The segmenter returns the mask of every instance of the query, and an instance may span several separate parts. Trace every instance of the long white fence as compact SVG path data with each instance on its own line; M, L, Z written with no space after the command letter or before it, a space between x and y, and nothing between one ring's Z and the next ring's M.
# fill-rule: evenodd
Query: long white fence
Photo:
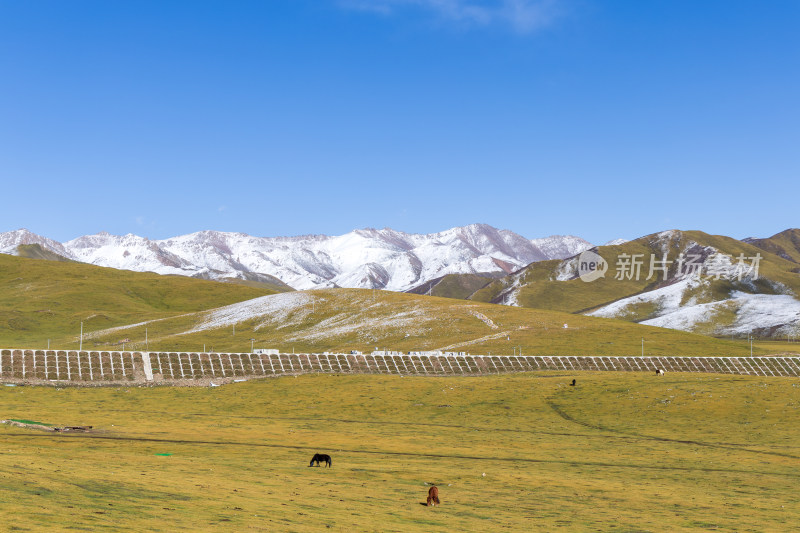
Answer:
M651 372L661 369L671 372L683 372L800 377L800 357L698 357L658 356L646 357L568 356L497 356L465 355L461 356L312 354L281 354L170 352L137 352L1 349L0 354L0 380L8 382L59 382L108 384L117 383L184 383L201 380L229 380L245 378L308 373L340 373L426 375L480 375L535 371L606 371Z

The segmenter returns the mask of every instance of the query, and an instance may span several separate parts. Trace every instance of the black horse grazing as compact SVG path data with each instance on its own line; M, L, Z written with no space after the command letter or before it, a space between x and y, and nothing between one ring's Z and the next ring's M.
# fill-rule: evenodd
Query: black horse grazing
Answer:
M571 386L576 386L576 379L573 379L570 385Z
M314 466L315 461L318 468L321 462L325 462L327 467L332 467L332 461L330 455L316 453L312 458L309 467Z

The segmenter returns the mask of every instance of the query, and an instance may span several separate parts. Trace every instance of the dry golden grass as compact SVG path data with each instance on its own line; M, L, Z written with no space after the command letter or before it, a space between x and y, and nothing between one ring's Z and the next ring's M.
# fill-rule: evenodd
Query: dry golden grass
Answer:
M2 418L22 418L60 425L81 424L96 426L93 434L56 434L0 425L0 502L7 530L219 531L544 531L561 530L672 531L706 529L725 531L783 531L800 520L796 489L800 476L800 430L797 425L800 393L796 379L678 374L663 377L626 373L545 373L468 378L312 375L247 382L216 388L97 388L1 387ZM307 468L312 453L320 451L333 455L333 468ZM425 508L426 482L439 485L442 507ZM575 376L578 386L566 385Z
M403 351L440 349L478 354L488 354L561 355L629 356L641 354L641 342L645 338L645 355L730 356L749 354L749 345L675 330L639 325L621 320L598 318L553 311L531 309L390 292L353 289L333 289L269 296L265 298L295 302L284 309L238 321L235 325L215 326L188 334L210 320L209 312L197 312L129 328L90 333L91 342L112 343L122 337L131 338L128 348L144 349L145 328L149 328L149 349L165 351L215 351L249 352L252 346L279 349L284 352L361 351L367 353L377 348ZM61 339L61 345L75 349L77 337ZM756 347L755 355L766 353Z

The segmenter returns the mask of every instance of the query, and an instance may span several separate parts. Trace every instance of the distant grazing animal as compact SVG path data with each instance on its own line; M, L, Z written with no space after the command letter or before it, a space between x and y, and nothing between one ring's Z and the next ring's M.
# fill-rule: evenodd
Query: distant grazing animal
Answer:
M666 372L662 369L657 369L656 371L656 375L663 376L665 373Z
M314 466L315 461L318 468L321 462L325 462L327 467L332 467L332 461L330 455L316 453L312 458L309 467Z
M427 502L427 506L432 506L439 505L440 503L438 489L436 486L431 486L428 492Z
M576 379L573 379L570 385L571 386L576 386Z

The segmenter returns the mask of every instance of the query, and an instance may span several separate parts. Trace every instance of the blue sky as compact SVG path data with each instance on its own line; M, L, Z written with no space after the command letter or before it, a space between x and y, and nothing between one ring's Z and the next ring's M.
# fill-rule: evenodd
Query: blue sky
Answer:
M737 237L766 236L800 224L796 211L800 173L800 2L523 0L443 0L89 1L0 1L0 232L23 227L61 241L98 231L162 238L209 228L269 236L315 233L338 234L366 226L425 233L479 221L531 237L575 233L596 243L673 228L695 229Z

